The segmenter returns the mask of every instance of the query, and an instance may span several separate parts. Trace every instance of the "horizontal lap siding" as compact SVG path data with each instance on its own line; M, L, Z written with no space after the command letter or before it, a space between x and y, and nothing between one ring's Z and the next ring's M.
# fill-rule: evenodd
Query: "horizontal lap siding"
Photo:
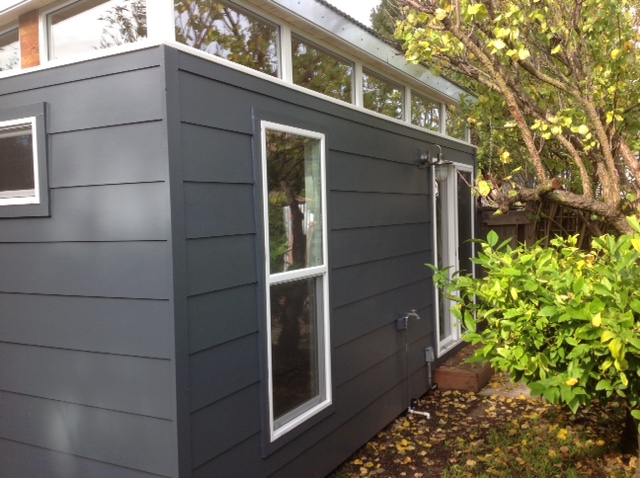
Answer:
M160 49L149 49L0 80L2 108L47 102L47 139L51 209L50 218L0 219L0 358L4 365L0 371L0 474L4 476L95 476L114 477L173 476L175 466L173 339L170 228L166 141L164 137L163 84Z
M422 319L412 323L409 337L412 385L418 394L427 390L423 348L432 344L434 330L433 305L429 270L423 265L432 258L430 171L416 167L419 148L425 149L436 140L447 152L471 162L471 149L462 145L462 152L453 153L458 144L376 118L180 53L181 158L184 173L190 357L192 467L196 476L323 476L407 407L405 333L396 331L395 319L415 308ZM268 430L262 430L260 417L267 409L260 400L266 366L262 352L264 312L257 307L263 294L260 262L264 260L260 234L256 229L262 206L256 178L261 174L253 121L262 118L308 129L317 128L326 134L329 239L331 328L334 398L329 415L274 452L265 452L263 446ZM216 432L222 430L234 430L227 437Z

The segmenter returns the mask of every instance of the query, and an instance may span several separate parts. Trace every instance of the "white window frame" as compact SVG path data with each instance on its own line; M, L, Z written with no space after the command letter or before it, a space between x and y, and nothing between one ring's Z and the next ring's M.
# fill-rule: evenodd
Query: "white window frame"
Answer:
M263 191L262 198L263 206L264 232L266 320L267 364L269 430L270 441L273 442L297 427L332 404L332 388L329 307L328 259L326 204L326 178L325 135L317 132L268 121L261 121L261 155ZM322 265L271 274L270 267L269 226L267 167L267 130L297 135L320 140L320 170L322 190L322 250L323 258ZM317 305L317 332L319 359L318 363L319 381L319 393L317 397L308 401L276 420L273 411L273 388L271 328L271 315L270 292L271 286L294 281L314 278L319 281L322 293Z
M34 177L34 190L22 190L0 191L0 206L22 205L29 204L40 204L40 190L38 146L38 141L36 131L36 117L27 117L17 119L4 121L0 121L0 138L17 135L17 133L11 133L13 128L29 126L32 143L32 165ZM21 132L19 135L25 134Z

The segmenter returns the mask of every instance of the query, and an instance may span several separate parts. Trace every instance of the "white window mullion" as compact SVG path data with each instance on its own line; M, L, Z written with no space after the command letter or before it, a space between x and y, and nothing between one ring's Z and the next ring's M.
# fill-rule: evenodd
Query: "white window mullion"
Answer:
M147 33L149 41L156 43L168 42L175 41L174 3L174 0L147 0Z
M363 70L362 63L356 61L354 65L354 101L356 106L363 107L364 103L363 98Z
M293 83L292 49L292 33L290 28L285 25L280 25L280 58L281 78L289 83Z

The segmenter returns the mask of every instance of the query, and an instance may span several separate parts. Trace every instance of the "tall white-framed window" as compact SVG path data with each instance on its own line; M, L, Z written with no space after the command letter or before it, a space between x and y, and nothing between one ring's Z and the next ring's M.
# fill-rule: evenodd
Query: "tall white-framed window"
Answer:
M438 268L448 268L451 274L457 271L474 274L474 266L471 260L474 254L474 246L470 240L474 238L475 218L475 205L472 193L473 175L473 170L471 166L458 163L435 166L434 177L435 263ZM436 293L437 327L437 347L439 356L460 342L462 333L461 325L451 312L451 301L438 289Z
M323 134L271 122L263 121L261 125L262 156L263 207L266 267L266 328L270 438L272 442L295 428L330 405L332 400L331 385L326 212L325 139Z

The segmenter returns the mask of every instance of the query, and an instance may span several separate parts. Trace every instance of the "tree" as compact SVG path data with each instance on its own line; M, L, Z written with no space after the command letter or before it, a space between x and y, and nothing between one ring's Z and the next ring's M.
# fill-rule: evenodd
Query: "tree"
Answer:
M541 395L550 402L566 404L573 412L595 400L602 401L621 400L637 423L640 417L640 269L637 265L640 258L640 222L635 218L629 218L629 227L635 232L617 237L606 235L593 239L591 249L585 252L576 246L577 236L553 239L549 248L538 244L530 248L522 245L515 249L508 246L510 239L500 244L495 231L488 234L487 241L479 241L479 253L474 262L483 267L487 274L482 278L457 274L449 281L449 270L436 270L435 281L456 305L451 311L468 329L463 339L474 344L482 343L476 354L477 360L489 361L496 370L508 372L512 381L528 383L533 395Z
M479 191L483 194L501 192L493 199L503 212L518 202L536 201L560 204L601 219L622 233L632 232L625 215L639 213L640 165L637 152L640 145L640 89L636 85L640 72L636 46L640 38L635 0L489 0L482 2L466 0L395 0L401 10L401 20L397 22L396 38L403 40L407 61L424 62L453 79L464 83L477 97L476 103L466 103L469 125L474 129L480 143L479 156L485 167L498 166L491 171L502 183L478 181Z

